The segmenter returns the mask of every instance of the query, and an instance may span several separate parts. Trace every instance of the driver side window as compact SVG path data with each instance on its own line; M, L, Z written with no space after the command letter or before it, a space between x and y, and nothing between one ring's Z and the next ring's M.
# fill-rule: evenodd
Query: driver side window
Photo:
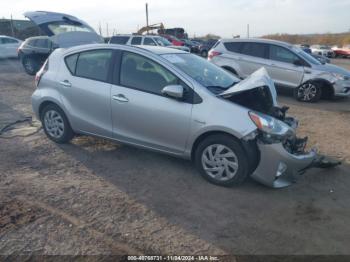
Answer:
M174 85L179 83L179 79L177 77L162 66L152 60L140 55L134 53L128 52L124 52L122 56L121 66L120 73L120 84L123 86L133 88L142 91L155 94L162 95L161 91L165 86L170 85Z
M301 60L295 54L283 47L278 46L274 45L270 45L270 59L273 60L292 64L296 61Z

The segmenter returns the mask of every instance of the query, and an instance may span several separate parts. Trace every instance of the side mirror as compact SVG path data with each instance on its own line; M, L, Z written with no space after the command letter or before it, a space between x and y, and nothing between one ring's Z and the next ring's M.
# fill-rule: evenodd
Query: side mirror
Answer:
M297 59L299 60L295 60L293 64L296 66L304 66L304 64L301 60Z
M165 95L176 99L182 99L184 94L184 90L183 86L179 85L168 85L163 88L161 92Z

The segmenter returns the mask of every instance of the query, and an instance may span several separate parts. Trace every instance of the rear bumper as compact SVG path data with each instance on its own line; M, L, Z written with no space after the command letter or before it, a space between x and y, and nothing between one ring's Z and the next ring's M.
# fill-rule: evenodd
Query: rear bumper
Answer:
M265 144L259 141L258 146L260 153L260 161L257 168L251 176L255 180L267 186L275 188L280 188L288 186L292 184L296 179L296 175L303 173L305 169L311 166L316 157L316 152L312 151L311 152L299 155L295 155L291 154L283 147L282 143L269 144Z

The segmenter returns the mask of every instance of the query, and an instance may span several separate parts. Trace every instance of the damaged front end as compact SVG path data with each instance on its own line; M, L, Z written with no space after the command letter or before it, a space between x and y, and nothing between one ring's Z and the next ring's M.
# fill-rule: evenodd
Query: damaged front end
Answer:
M278 107L276 97L276 91L273 83L264 69L260 69L249 77L220 95L221 96L235 103L250 109L249 116L257 127L255 131L244 138L244 140L256 143L259 154L259 160L256 168L251 177L262 184L275 188L279 188L288 186L296 180L296 175L304 173L308 168L315 167L319 167L323 168L337 165L340 162L334 162L323 157L317 154L316 150L306 151L307 137L303 138L297 138L296 131L299 122L295 119L286 115L288 107Z

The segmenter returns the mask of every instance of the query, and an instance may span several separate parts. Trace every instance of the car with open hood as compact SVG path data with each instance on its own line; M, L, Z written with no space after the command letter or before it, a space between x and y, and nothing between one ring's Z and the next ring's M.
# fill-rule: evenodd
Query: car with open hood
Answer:
M335 65L329 64L323 64L319 61L299 48L289 43L266 39L250 38L248 39L222 39L213 47L209 53L208 59L215 64L225 69L241 78L245 78L249 76L258 69L264 67L277 86L293 89L295 98L300 101L305 102L316 102L321 98L331 98L334 96L345 97L350 96L350 71Z
M37 42L41 42L41 44L35 45L36 41L28 41L34 39L29 39L24 45L24 42L20 48L25 49L31 49L36 55L32 55L31 52L22 52L20 57L23 65L28 73L35 74L40 68L43 63L53 50L57 48L66 48L79 45L95 43L104 43L103 38L96 33L94 29L85 22L73 16L67 14L43 11L24 12L24 16L30 20L39 27L43 35L37 38L43 37L41 41L37 39ZM36 52L39 48L43 50L39 52Z
M57 143L67 143L77 134L92 135L192 160L204 178L217 185L228 186L240 184L249 176L265 185L278 188L288 186L302 173L309 168L318 166L323 161L313 149L309 152L305 150L306 138L296 138L297 120L286 115L287 108L278 106L275 85L264 69L259 70L242 81L230 73L200 57L187 52L163 47L149 46L141 48L133 46L104 44L79 46L67 49L58 49L54 51L36 76L37 87L32 96L32 105L37 118L41 120L45 132L48 138Z

